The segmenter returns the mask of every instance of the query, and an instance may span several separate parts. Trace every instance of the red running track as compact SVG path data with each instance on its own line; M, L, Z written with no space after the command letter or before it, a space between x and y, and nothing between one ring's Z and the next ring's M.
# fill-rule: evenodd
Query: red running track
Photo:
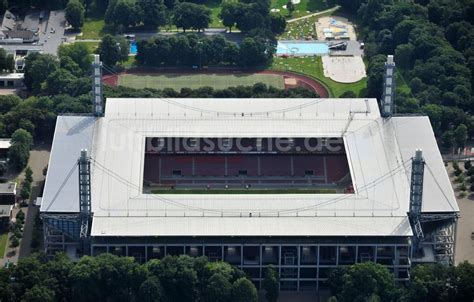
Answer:
M295 78L297 82L297 86L304 87L314 91L322 98L329 98L329 93L325 86L317 80L295 73L286 71L258 70L226 69L210 69L193 72L188 69L178 69L174 68L166 69L156 69L134 68L119 74L102 76L104 83L111 86L118 86L118 76L121 74L146 74L150 75L154 74L158 75L163 74L224 74L247 73L280 75L286 78ZM291 86L285 85L286 90L295 86Z

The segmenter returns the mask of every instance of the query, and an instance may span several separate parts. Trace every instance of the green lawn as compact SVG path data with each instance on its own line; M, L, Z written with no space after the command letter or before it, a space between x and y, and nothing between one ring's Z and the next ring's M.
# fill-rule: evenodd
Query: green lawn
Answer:
M338 192L334 189L209 189L211 190L203 189L152 189L150 193L157 194L332 194Z
M295 18L307 15L316 12L325 10L329 8L325 0L303 0L298 4L295 5L295 10L291 16L288 15L288 10L281 7L288 3L288 0L271 0L271 9L279 9L282 15L288 18Z
M0 234L0 258L3 258L5 251L8 239L8 233L6 230L5 232Z
M366 87L367 83L365 78L355 83L347 84L336 82L324 76L322 61L321 57L317 56L318 57L295 57L285 58L277 57L273 59L273 62L269 69L285 71L292 71L312 77L323 83L329 90L330 97L339 97L344 91L353 91L358 97Z
M212 12L211 15L211 22L209 25L210 28L223 28L224 26L221 20L218 16L221 10L221 4L222 0L210 0L205 3L205 5L209 8L210 8Z
M103 19L91 18L86 18L84 24L82 28L82 35L77 37L79 39L100 39L102 35L103 30L105 23Z
M153 88L157 89L172 88L179 91L182 88L189 88L194 89L205 86L209 86L215 89L224 89L229 87L233 87L241 85L246 86L251 86L258 82L261 82L279 89L284 89L284 82L283 77L276 75L252 74L221 75L215 74L189 74L185 75L179 74L153 75L131 75L127 74L119 77L119 85L129 87L140 89L141 88Z
M88 49L91 54L94 54L97 49L99 45L99 42L81 42L80 40L77 42L75 43L82 43L86 45Z
M287 23L285 32L278 38L283 39L303 39L310 36L314 39L318 38L317 37L314 25L317 20L322 17L327 16L334 15L338 9L337 7L325 13L320 14L300 20L295 21L293 22Z
M127 60L127 61L121 63L120 65L125 68L128 69L136 66L135 56L129 56Z

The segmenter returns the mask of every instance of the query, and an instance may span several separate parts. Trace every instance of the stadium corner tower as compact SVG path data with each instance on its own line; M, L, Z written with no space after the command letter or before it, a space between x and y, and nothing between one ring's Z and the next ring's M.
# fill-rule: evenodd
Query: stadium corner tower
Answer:
M453 265L456 225L459 209L428 117L393 115L394 69L393 57L389 56L386 63L384 87L381 110L376 99L149 99L123 98L108 99L104 111L102 102L101 65L97 56L94 62L94 114L89 116L58 116L41 208L44 227L46 254L64 250L72 257L105 253L134 257L139 262L171 255L207 256L210 261L225 261L243 269L259 287L267 265L275 265L280 272L280 290L313 291L325 288L329 271L334 267L368 261L385 264L398 280L409 280L412 263L437 262Z

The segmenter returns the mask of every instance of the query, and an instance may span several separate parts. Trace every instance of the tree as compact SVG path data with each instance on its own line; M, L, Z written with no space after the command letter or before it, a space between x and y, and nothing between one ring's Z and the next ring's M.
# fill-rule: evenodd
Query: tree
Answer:
M375 301L383 299L383 301L397 301L400 297L400 293L396 287L393 274L389 272L387 268L382 265L371 262L367 262L363 263L359 263L343 269L342 274L338 274L336 278L329 279L329 284L330 288L338 290L336 296L338 300L342 302L347 301L366 301L376 299ZM339 284L332 284L335 282L342 282Z
M393 39L395 44L398 45L407 43L410 35L410 33L413 29L417 28L419 24L415 20L407 19L406 19L396 25L393 31Z
M264 280L263 281L263 287L265 291L265 296L268 302L276 302L278 298L279 290L279 280L278 273L274 266L270 265L272 266L268 266L266 271Z
M58 56L60 59L61 66L63 65L63 61L69 59L73 61L79 68L79 72L76 74L74 70L68 70L72 73L78 76L81 75L89 75L91 69L91 65L92 61L91 53L85 43L73 43L71 44L64 44L59 47L58 52Z
M225 302L230 300L230 296L232 287L232 285L226 277L222 273L217 272L210 277L207 282L205 294L206 301L213 302Z
M45 82L48 76L56 70L59 69L59 62L55 56L47 54L32 53L26 57L25 62L25 69L24 82L27 87L35 92L39 91L41 89L41 85Z
M118 0L109 0L107 6L104 16L104 22L107 24L113 24L114 22L114 14L115 8L118 2Z
M6 71L10 72L14 71L15 67L15 63L14 60L13 55L9 54L6 53L5 49L1 48L0 49L0 71Z
M459 264L455 267L455 274L457 278L457 288L456 301L470 301L474 300L474 265L466 261ZM472 186L471 189L472 192Z
M411 68L413 63L412 60L412 55L414 48L411 44L401 44L396 47L395 52L395 60L398 66L402 67L403 68Z
M232 286L231 294L232 300L234 302L257 302L258 300L257 290L256 289L252 282L245 278L240 278L235 281Z
M271 31L276 35L278 35L284 32L286 27L286 21L284 17L280 14L271 14L270 17L270 23Z
M260 38L256 38L246 37L240 45L240 64L244 66L259 66L267 64L274 52L274 48L273 48Z
M25 170L25 181L26 181L30 183L34 182L33 181L33 173L30 167L28 165L27 168Z
M371 97L375 97L380 99L382 94L383 79L383 75L385 67L386 56L382 55L376 55L370 59L368 69L368 81L367 85L368 91L368 95Z
M0 96L0 114L6 114L19 104L22 99L20 98L16 95L3 95L5 96Z
M229 32L231 32L232 28L236 24L237 20L237 13L239 10L240 4L237 2L232 2L224 1L221 6L221 10L219 14L219 18L223 19L222 20L223 25L229 28Z
M459 148L463 148L465 146L467 139L467 129L466 125L462 124L460 124L454 131L454 137L456 144Z
M118 30L119 32L123 30L123 28L127 28L136 24L138 20L139 14L134 3L130 0L118 0L118 1L113 10L113 16L112 23L120 27Z
M142 21L145 28L154 30L161 26L166 25L166 19L165 12L166 8L162 0L138 0L137 2L138 10L140 14L140 20Z
M171 301L194 301L197 297L197 290L198 278L193 266L193 258L186 256L173 257L168 256L157 262L153 261L148 263L148 271L159 278L164 290Z
M19 170L23 169L26 165L28 161L29 157L29 152L31 148L33 143L33 139L30 133L25 130L20 128L13 133L11 141L11 146L9 150L9 164L15 169Z
M173 18L173 23L177 28L182 28L184 33L188 29L195 29L199 31L208 27L211 20L211 10L205 6L187 2L182 2L176 6Z
M20 242L19 241L18 237L14 236L12 238L11 236L10 245L13 249L14 248L18 247Z
M52 95L59 94L73 94L73 90L75 89L74 84L77 79L73 74L67 70L60 68L49 75L46 82L47 91Z
M20 197L24 200L29 200L29 199L31 192L31 187L27 185L23 184L20 194Z
M121 51L116 39L112 36L107 34L102 39L100 43L98 48L98 52L100 56L103 63L104 64L110 66L115 66L118 61L122 58L121 53Z
M24 223L25 219L25 215L23 211L20 209L17 214L16 217L16 219L22 223Z
M117 42L119 46L120 54L119 58L119 62L123 62L128 60L130 50L129 43L124 37L118 37L117 40Z
M26 291L22 298L22 301L29 302L53 302L54 300L54 293L52 290L45 286L40 285L36 285Z
M139 291L139 295L140 301L147 302L156 302L163 301L164 299L164 294L162 286L159 279L154 276L152 276L148 278L141 284Z
M412 301L455 301L455 283L456 278L454 275L454 270L451 268L447 268L439 264L430 264L428 265L418 265L413 268L411 274L411 281L407 289L406 298L405 300Z
M292 15L295 9L295 6L291 0L289 0L286 5L286 7L288 11L290 16Z
M472 168L472 164L470 160L468 160L464 162L464 167L466 171L467 171Z
M239 9L237 13L238 18L237 19L236 27L243 32L247 33L255 29L263 29L267 28L266 20L267 22L267 15L264 16L256 10L256 6L251 4L240 4Z
M355 93L356 92L350 91L346 91L342 93L340 97L341 98L355 98L357 97Z
M70 0L66 6L65 15L67 21L74 29L78 29L82 27L84 23L84 14L85 10L81 2L77 0Z
M451 130L446 130L441 137L441 139L443 147L447 148L451 148L453 146L454 142L454 132Z

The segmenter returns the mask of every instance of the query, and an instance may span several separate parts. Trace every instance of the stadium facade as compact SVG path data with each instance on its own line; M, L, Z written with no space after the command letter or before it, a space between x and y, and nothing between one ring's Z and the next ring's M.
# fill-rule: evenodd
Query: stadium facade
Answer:
M103 114L97 97L94 116L58 116L41 208L44 225L46 252L67 251L70 255L110 253L133 257L141 262L170 255L206 256L212 261L226 261L242 268L259 285L269 264L279 267L281 290L313 290L324 289L329 272L334 267L367 261L384 264L394 273L397 280L408 280L413 262L440 262L453 265L456 221L459 209L428 118L424 116L396 116L392 114L391 63L389 59L382 114L375 99L108 99ZM237 141L247 149L237 148Z

